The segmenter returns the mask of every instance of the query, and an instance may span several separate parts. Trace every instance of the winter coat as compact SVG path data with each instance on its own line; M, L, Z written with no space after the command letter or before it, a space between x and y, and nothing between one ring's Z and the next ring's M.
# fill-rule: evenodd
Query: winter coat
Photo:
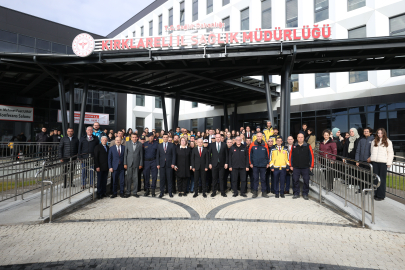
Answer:
M388 165L386 166L391 166L393 161L394 155L393 147L392 143L388 138L388 147L385 147L385 146L381 144L381 138L380 141L377 146L374 146L374 142L372 143L371 148L371 156L370 158L372 162L385 163Z
M329 139L326 143L325 145L324 142L320 142L319 147L319 155L330 159L336 160L337 150L337 146L335 142L331 139ZM328 153L331 154L333 155L328 155Z
M372 135L366 138L366 137L361 138L358 144L355 157L355 160L360 161L366 162L369 157L370 157L371 153L371 145L372 145L374 140L374 136Z

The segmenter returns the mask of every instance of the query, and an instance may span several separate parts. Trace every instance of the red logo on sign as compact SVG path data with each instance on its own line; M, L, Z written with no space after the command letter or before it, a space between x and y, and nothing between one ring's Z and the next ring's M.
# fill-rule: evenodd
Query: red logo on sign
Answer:
M94 40L92 36L86 33L82 33L82 34L77 35L73 41L72 46L73 51L76 55L80 57L84 57L88 56L93 52L95 45L95 44Z

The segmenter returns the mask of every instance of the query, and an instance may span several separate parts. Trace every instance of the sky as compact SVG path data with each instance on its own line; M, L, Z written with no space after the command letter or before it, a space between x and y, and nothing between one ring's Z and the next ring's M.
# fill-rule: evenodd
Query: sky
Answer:
M0 6L8 8L32 15L93 33L105 36L114 30L154 1L155 0L65 0L0 0Z

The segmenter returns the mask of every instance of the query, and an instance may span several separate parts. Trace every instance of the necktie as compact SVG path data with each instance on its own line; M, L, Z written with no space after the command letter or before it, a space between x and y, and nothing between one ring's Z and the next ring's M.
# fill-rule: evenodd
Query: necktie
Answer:
M118 145L118 154L120 157L120 147Z
M220 151L220 146L218 142L217 144L217 148L218 154Z
M90 139L88 140L91 140L91 136L87 137Z
M164 150L166 154L166 152L167 146L165 142L164 146Z
M281 152L281 147L277 147L279 148L279 152Z
M105 145L104 144L104 148L107 153L107 149Z
M201 147L199 147L199 152L200 158L202 154L201 151Z

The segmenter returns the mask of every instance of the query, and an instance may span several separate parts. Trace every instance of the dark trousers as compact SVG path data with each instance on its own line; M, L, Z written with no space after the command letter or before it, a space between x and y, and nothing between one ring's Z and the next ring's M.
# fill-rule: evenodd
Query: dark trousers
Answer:
M248 177L249 175L250 187L251 191L253 191L253 185L254 187L253 181L254 183L253 178L253 169L251 168L248 169L250 170L246 172L246 186L248 182Z
M290 190L291 176L290 171L289 170L286 174L285 190L287 192L291 191Z
M73 181L75 172L75 166L76 162L74 159L71 164L69 160L66 161L63 161L64 167L63 165L64 181L64 188L68 187L67 186L67 179L68 175L70 179L70 184L73 185Z
M218 185L219 183L219 190L222 192L220 193L224 193L225 192L224 187L224 183L223 179L225 170L224 167L217 164L217 166L213 167L212 168L212 188L213 192L216 192L218 189L217 183Z
M194 185L195 193L198 193L199 181L199 179L201 179L200 184L201 182L202 188L203 193L205 193L207 192L206 178L206 174L207 176L205 169L203 168L204 169L195 170L194 175Z
M124 194L124 190L125 180L124 181L125 175L125 171L123 168L119 168L121 169L114 170L112 174L113 176L113 183L114 181L113 190L113 194L116 195L117 195L117 188L119 182L120 188L120 194Z
M378 187L376 191L375 196L376 197L383 199L385 198L386 192L386 186L387 168L387 164L385 163L372 162L373 168L373 173L377 174L380 178L381 182L380 186Z
M182 192L187 192L187 186L189 177L177 177L177 188L179 193Z
M273 181L272 172L270 168L267 168L266 171L266 189L267 193L270 193L270 191L273 191L274 187ZM270 180L270 178L272 183L270 188Z
M303 180L303 186L302 195L308 195L309 191L309 178L310 180L309 173L310 169L308 168L298 168L294 167L293 170L293 189L294 195L300 195L300 190L299 181L300 175L302 176Z
M172 186L172 192L175 193L176 193L176 188L177 172L174 170L172 170L172 183L171 188ZM168 192L168 185L166 188L166 192Z
M274 185L275 194L283 194L284 192L284 188L286 177L286 170L285 168L281 168L281 171L279 168L275 168L273 174L273 175L275 186Z
M224 186L225 190L226 190L228 186L227 184L228 180L228 176L230 175L230 180L231 186L232 188L232 174L229 170L229 169L230 168L224 170ZM240 187L240 183L239 181L238 190Z
M157 175L158 170L157 172L156 160L151 160L153 161L144 161L145 168L144 169L144 181L145 189L156 189ZM152 172L152 185L150 185L150 175Z
M253 183L254 181L253 189L254 191L258 191L259 182L259 178L260 178L261 188L262 192L266 192L266 175L265 177L266 171L266 167L255 167L254 165L253 170Z
M97 172L97 194L100 195L105 195L106 193L107 180L108 176L108 171L99 171L101 172Z
M241 194L245 194L246 192L246 168L232 168L231 181L231 185L233 193L238 193L238 182L240 182L240 188Z
M165 192L165 188L169 190L168 191L171 195L172 191L172 183L173 169L170 167L161 167L160 170L160 192L163 194Z
M143 167L142 169L139 169L138 172L138 188L137 192L140 192L141 191L142 181L143 169L144 171Z

